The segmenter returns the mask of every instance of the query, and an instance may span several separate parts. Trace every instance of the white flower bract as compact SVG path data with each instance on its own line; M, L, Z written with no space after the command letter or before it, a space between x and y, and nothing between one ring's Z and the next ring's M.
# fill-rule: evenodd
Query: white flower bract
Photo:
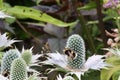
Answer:
M0 48L3 47L1 48L5 48L16 42L19 42L21 40L12 40L8 39L8 36L7 38L6 34L5 32L2 36L0 33Z
M6 14L2 11L0 11L0 17L1 19L8 18L15 18Z
M105 60L101 58L105 57L106 56L100 55L94 55L90 57L89 57L86 62L85 65L86 68L90 69L99 70L103 68L107 68L105 67L109 65L103 61Z
M10 80L8 78L3 76L0 74L0 80Z
M58 74L57 79L58 80L63 80L63 79L60 74L59 76Z
M67 66L67 61L68 63L67 56L65 55L63 55L57 52L58 53L48 53L48 55L50 58L49 57L47 61L44 62L50 64L55 64L64 68Z
M49 58L47 58L49 59L45 61L45 63L52 64L54 64L60 66L65 69L71 71L67 74L75 74L79 79L80 80L81 77L80 76L84 74L84 73L90 69L97 70L99 70L103 68L106 68L106 66L110 66L108 64L104 62L104 59L101 59L105 56L103 55L94 55L88 58L88 59L84 64L83 68L79 69L71 69L68 64L68 60L66 55L61 54L57 52L58 53L48 53ZM61 79L60 76L58 76L59 80Z
M103 50L106 50L117 56L120 56L120 49L116 48L103 48Z

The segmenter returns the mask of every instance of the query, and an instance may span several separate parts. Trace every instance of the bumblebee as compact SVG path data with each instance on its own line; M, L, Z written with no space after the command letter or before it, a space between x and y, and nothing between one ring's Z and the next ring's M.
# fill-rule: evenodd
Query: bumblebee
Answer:
M72 50L68 48L66 48L63 50L64 54L66 54L68 57L69 58L73 60L75 57L76 59L77 54Z

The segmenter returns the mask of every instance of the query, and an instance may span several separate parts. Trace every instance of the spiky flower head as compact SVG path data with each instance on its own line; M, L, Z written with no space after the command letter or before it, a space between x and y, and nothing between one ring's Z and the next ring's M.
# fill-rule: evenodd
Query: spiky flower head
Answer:
M10 74L10 80L25 80L27 77L27 67L26 69L27 66L25 61L21 58L18 58L16 59L12 62Z
M75 34L71 36L70 36L67 41L65 49L66 49L65 52L65 54L69 55L67 56L71 58L72 59L68 60L69 62L68 63L70 67L74 69L78 69L82 68L85 62L85 46L84 41L81 36L77 35L79 34Z
M20 56L20 52L16 49L12 49L8 51L7 51L4 55L2 59L1 68L1 73L4 74L7 72L11 71L10 70L11 65L12 61Z
M31 66L39 66L39 62L38 58L43 55L39 54L33 55L32 48L33 50L33 47L29 49L24 49L24 47L23 47L21 56L25 61L27 65L27 71L30 72L35 72L40 73L34 69L31 68Z
M26 49L26 50L23 48L21 56L25 61L28 66L31 62L32 58L32 48L30 49Z
M25 60L27 65L30 66L38 65L38 60L39 62L38 58L42 56L42 54L37 54L33 55L32 48L33 50L33 47L29 49L24 49L24 48L23 46L21 57Z
M12 40L8 39L7 35L6 34L5 32L2 36L0 33L0 50L2 50L7 47L16 42L19 42L19 40Z
M46 63L49 64L55 64L61 67L62 68L64 68L64 70L69 71L71 71L67 73L67 75L71 74L75 74L78 78L80 80L81 80L81 75L82 75L87 71L90 69L97 70L99 70L103 68L107 68L105 67L110 65L103 61L106 60L102 58L106 56L104 55L94 55L90 57L85 61L85 47L83 39L78 35L76 34L73 35L68 38L68 39L64 52L66 54L61 54L57 52L58 53L50 53L46 54L50 57L46 58L49 60L44 61L45 65ZM62 78L58 76L59 79L57 80L63 80Z

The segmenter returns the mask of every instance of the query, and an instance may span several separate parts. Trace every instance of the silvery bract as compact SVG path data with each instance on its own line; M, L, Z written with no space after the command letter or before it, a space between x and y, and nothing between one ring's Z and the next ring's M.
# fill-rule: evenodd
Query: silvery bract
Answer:
M1 75L0 76L0 80L10 80L8 78Z
M2 11L0 11L0 17L1 19L8 18L15 18L11 16L7 14L6 14Z
M118 48L103 48L103 50L106 50L117 56L120 56L120 49Z
M9 39L8 38L6 34L5 32L2 36L0 33L0 50L2 50L7 47L16 42L19 42L19 40L15 40L11 39L13 40Z
M105 67L109 65L103 61L105 60L101 58L105 57L105 55L94 55L88 58L86 62L85 59L85 46L84 41L81 36L80 36L76 34L75 34L71 36L70 36L67 41L67 44L66 44L64 52L66 54L61 54L57 52L58 53L48 53L48 60L45 61L45 63L51 64L55 64L60 66L65 69L71 71L67 74L76 74L76 75L79 79L80 80L80 76L90 69L99 70L102 68L107 68Z

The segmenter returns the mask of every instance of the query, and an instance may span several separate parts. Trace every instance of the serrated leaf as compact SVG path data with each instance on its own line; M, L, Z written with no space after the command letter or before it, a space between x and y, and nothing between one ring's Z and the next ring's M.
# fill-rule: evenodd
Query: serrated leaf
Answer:
M62 21L58 19L54 18L51 16L50 16L47 14L38 10L31 8L20 6L14 6L16 7L8 8L6 11L6 12L16 17L17 18L24 19L28 18L39 21L50 23L56 25L60 27L66 27L71 26L75 24L76 24L76 22L68 23Z

